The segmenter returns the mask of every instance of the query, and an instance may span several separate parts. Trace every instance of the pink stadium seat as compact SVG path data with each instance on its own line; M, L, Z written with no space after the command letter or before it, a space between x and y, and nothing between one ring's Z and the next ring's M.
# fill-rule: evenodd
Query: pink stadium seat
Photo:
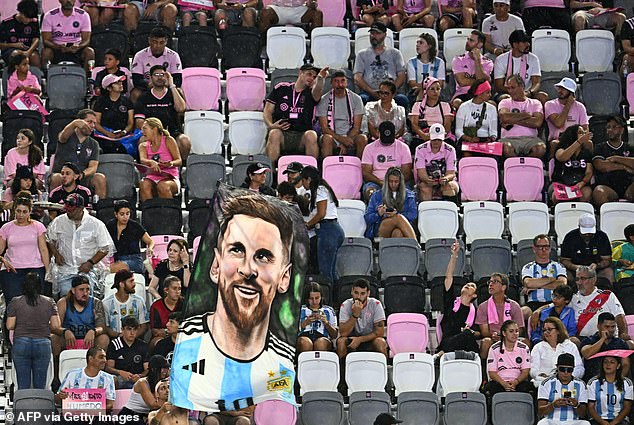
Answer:
M426 352L429 337L428 333L429 325L426 316L422 314L410 313L393 313L387 317L387 340L390 351L390 358L399 353L412 352Z
M126 92L129 94L133 87L132 75L130 70L128 68L120 66L121 70L125 73L128 91ZM97 66L99 67L94 67L91 74L91 77L93 81L96 79L97 74L105 68L104 66Z
M458 175L461 192L461 200L479 201L496 200L496 193L498 185L498 173L497 162L494 158L480 157L466 157L459 160Z
M266 96L266 75L263 70L255 68L233 68L226 71L226 92L230 111L262 111L264 100Z
M343 19L346 11L346 0L319 0L319 8L323 13L323 27L341 27L345 24Z
M626 315L625 318L628 329L628 334L631 335L633 334L634 330L634 315Z
M151 237L155 244L154 247L154 257L158 259L158 260L162 260L167 258L167 248L170 241L174 239L183 239L183 236L169 235L156 235Z
M297 409L293 404L279 400L269 400L257 404L254 413L254 420L256 425L295 425L297 418Z
M182 87L185 97L187 105L187 110L195 111L214 110L218 110L219 106L218 102L221 94L221 74L219 70L214 68L196 67L183 68L182 76L183 80Z
M4 0L0 5L0 21L5 20L17 13L17 6L18 0Z
M193 241L192 246L193 244L193 258L195 259L200 242L201 238L201 236L197 236Z
M118 412L124 407L125 407L132 393L133 389L120 389L116 390L115 399L113 410L114 412Z
M541 194L544 184L543 162L537 158L523 157L507 158L504 164L504 184L507 194L507 201L537 201L541 200Z
M286 169L288 164L292 162L299 162L305 166L311 166L318 167L317 161L314 157L305 155L287 155L279 158L278 163L277 180L278 184L284 181L287 181L287 174L282 174Z
M626 84L626 95L628 103L630 106L629 108L630 114L634 114L634 73L630 73L627 77Z
M339 199L360 199L360 190L363 182L360 158L349 156L331 156L324 159L322 166L322 176L329 184Z

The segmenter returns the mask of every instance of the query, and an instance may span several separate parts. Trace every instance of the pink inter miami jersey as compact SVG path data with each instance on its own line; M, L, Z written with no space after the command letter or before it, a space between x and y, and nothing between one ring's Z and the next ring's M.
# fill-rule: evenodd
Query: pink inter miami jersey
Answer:
M58 44L72 43L76 44L81 42L81 32L91 32L91 25L89 16L84 10L77 8L73 8L73 13L69 16L65 16L60 7L48 11L43 18L41 32L48 32L52 33L52 41Z

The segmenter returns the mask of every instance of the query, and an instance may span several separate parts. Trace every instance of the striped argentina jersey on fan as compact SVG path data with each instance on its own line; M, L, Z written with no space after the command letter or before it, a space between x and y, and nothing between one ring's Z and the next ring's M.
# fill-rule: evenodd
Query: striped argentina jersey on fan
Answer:
M86 375L84 367L80 367L69 370L60 385L59 389L99 389L104 388L106 391L106 400L115 400L115 387L114 378L112 375L100 370L98 374L94 377L90 377Z
M598 378L594 377L588 382L588 400L596 402L595 409L598 415L604 419L610 421L616 418L622 410L625 400L632 401L634 398L632 381L627 378L623 378L623 391L617 389L616 384L604 381L602 385Z
M524 266L521 273L522 277L522 281L526 278L542 278L546 277L555 278L562 276L566 277L566 268L558 262L552 261L547 264L541 264L534 262L529 263ZM552 301L552 289L540 289L532 289L528 295L528 302L548 302Z
M221 410L236 410L268 400L275 399L295 403L293 391L295 373L293 363L295 351L292 346L282 341L269 332L262 352L251 361L236 360L227 356L218 349L208 326L208 319L211 313L189 317L181 325L172 360L170 383L170 401L179 407L201 411L210 412Z
M550 403L557 399L564 397L564 391L570 391L570 397L575 398L580 403L587 403L588 397L586 385L582 380L574 378L567 385L563 385L555 374L542 382L538 389L538 400L545 400ZM570 405L565 407L557 407L551 412L544 417L546 418L562 422L579 419L575 409Z

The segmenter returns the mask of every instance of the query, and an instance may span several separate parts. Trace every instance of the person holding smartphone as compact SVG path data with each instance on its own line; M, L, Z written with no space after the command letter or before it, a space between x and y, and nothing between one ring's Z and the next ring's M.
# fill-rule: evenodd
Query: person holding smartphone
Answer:
M575 360L573 355L568 353L562 353L557 360L557 373L541 383L538 390L538 414L543 417L536 425L553 425L557 424L576 425L590 425L590 422L580 419L585 416L588 399L588 393L586 385L582 380L573 377L573 373L575 365Z
M298 336L296 345L298 354L305 351L332 351L332 338L336 338L338 333L337 317L333 308L323 304L323 300L320 285L316 282L311 282L306 288L306 303L301 307L299 324L300 332Z

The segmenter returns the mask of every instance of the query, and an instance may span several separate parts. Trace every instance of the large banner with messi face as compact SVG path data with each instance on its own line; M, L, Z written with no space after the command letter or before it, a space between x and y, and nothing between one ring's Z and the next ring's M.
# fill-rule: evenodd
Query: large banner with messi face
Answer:
M302 286L307 263L308 237L304 222L298 209L283 201L242 189L236 189L220 184L211 205L211 218L199 246L184 308L185 319L181 325L171 365L170 401L179 407L201 411L236 410L268 400L282 400L294 403L293 389L295 374L293 366Z

